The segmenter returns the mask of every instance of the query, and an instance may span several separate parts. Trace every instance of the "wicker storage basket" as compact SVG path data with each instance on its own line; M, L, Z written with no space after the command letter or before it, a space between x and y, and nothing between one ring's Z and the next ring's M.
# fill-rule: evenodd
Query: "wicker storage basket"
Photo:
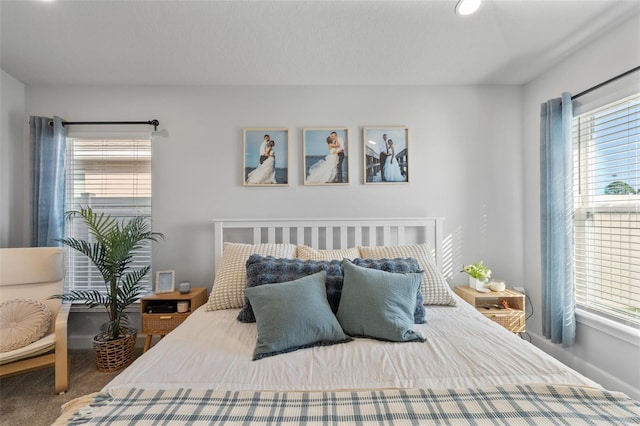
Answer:
M493 321L501 325L515 333L525 332L525 312L521 310L505 309L492 309L487 311L483 310L480 310L481 313Z
M181 324L190 314L172 313L168 314L143 314L142 319L143 325L142 329L145 334L154 335L159 335L164 336Z
M101 336L95 336L93 340L93 347L96 353L97 369L102 372L111 372L120 370L128 366L133 362L135 355L135 348L137 333L136 329L127 329L125 336L115 340L106 340Z

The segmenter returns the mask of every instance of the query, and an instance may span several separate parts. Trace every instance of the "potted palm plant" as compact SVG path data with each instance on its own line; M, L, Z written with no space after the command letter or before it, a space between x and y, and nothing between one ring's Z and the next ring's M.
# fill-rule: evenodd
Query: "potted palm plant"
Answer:
M105 283L105 291L91 290L77 290L52 296L61 300L82 302L91 307L104 306L110 320L102 325L100 333L93 338L93 346L96 352L98 370L103 371L114 371L124 368L133 361L137 331L129 327L128 319L125 309L140 298L140 281L149 273L150 265L134 269L131 264L136 250L142 248L142 243L147 241L156 242L164 238L163 234L151 231L149 221L144 217L135 217L126 222L118 220L107 214L94 212L91 207L66 212L67 221L79 217L88 228L92 242L74 238L63 238L60 242L85 255L90 259L102 276Z

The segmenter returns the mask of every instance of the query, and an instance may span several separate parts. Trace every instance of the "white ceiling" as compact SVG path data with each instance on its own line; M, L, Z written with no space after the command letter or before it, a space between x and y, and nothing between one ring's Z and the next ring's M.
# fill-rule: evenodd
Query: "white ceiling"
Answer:
M153 85L427 85L520 84L528 82L555 63L640 11L640 0L486 0L477 14L461 18L453 13L456 0L310 1L237 0L233 1L124 1L20 1L0 0L0 68L26 84Z

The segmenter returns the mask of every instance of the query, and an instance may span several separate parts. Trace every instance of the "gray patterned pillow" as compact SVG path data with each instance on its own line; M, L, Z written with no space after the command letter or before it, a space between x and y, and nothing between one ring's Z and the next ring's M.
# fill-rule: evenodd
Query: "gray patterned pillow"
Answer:
M253 253L246 262L247 280L247 288L268 284L288 282L322 271L326 271L326 287L327 299L334 315L337 311L342 290L343 276L341 260L324 261L278 258L271 256L263 256ZM255 316L249 300L245 295L244 305L237 318L241 322L255 322Z
M375 259L366 259L356 258L351 262L357 266L394 273L418 273L423 271L415 258ZM424 324L426 321L426 312L424 306L424 299L419 286L417 293L416 305L414 312L414 323L419 324Z

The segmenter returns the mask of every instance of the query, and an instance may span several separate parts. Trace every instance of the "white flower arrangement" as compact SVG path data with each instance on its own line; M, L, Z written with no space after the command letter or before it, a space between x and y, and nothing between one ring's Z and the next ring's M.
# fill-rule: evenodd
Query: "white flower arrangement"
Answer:
M491 277L492 271L482 263L484 261L480 261L473 264L467 266L463 266L463 270L460 272L464 272L468 274L472 277L482 282L487 283Z

